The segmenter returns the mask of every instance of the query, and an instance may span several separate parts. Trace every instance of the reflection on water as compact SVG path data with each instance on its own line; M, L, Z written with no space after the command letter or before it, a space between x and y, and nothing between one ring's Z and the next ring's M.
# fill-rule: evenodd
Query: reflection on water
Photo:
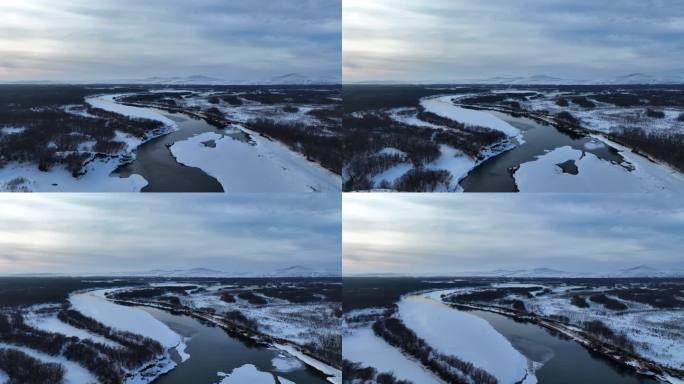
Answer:
M145 178L149 183L142 192L223 192L223 187L215 178L207 174L199 168L186 166L177 162L168 148L175 143L206 132L214 132L223 135L223 130L218 129L201 119L195 118L182 114L178 114L157 110L160 113L176 122L179 130L151 140L139 146L136 151L136 158L133 162L120 167L114 172L121 177L128 177L133 174L138 174Z
M240 339L229 336L224 330L209 323L184 315L177 315L158 309L146 307L138 307L152 315L173 330L187 339L187 347L186 352L190 355L189 359L181 363L178 355L172 356L179 365L169 373L156 380L154 384L212 384L219 381L218 372L230 373L234 369L249 363L256 366L258 370L271 373L295 382L299 384L322 384L327 382L321 374L314 370L305 366L297 368L290 372L275 372L272 361L282 353L246 339Z
M657 384L655 380L636 374L633 370L605 358L598 354L583 347L578 343L566 337L556 334L547 329L528 322L522 322L494 313L483 311L468 311L472 314L487 320L496 330L507 338L513 346L531 360L545 364L536 373L539 383L548 384L574 384L578 383L587 384Z
M521 117L514 117L510 115L493 111L488 111L522 131L525 143L495 157L488 159L478 166L460 182L465 192L518 192L512 174L513 170L518 168L520 164L536 160L537 157L546 153L546 151L565 146L569 146L575 149L594 154L600 159L617 164L622 163L623 159L616 150L601 143L590 137L561 131L550 125L545 125L529 118Z

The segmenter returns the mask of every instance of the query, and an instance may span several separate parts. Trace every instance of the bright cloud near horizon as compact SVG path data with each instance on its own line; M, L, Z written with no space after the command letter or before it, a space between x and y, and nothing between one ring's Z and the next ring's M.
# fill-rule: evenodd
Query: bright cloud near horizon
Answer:
M545 75L578 80L607 79L632 73L644 73L654 76L681 75L684 70L684 47L681 42L684 31L684 2L673 0L518 0L514 1L500 0L483 1L455 0L416 1L412 0L344 0L343 5L343 77L345 82L362 81L453 81L502 77Z
M139 272L157 269L178 269L207 268L236 273L272 272L278 269L299 265L319 270L340 271L341 215L339 197L326 194L240 194L222 195L205 194L143 195L119 194L39 194L35 195L7 194L0 197L0 274L33 273L97 274Z
M288 73L299 73L303 75L339 78L341 69L341 0L274 0L253 2L234 0L97 0L23 0L0 2L0 81L50 80L75 81L135 79L157 76L180 76L201 75L230 80L261 80Z
M549 268L570 272L616 272L622 269L644 265L654 268L684 270L684 260L681 253L684 246L684 205L679 198L644 195L586 194L582 195L564 194L481 194L463 195L441 194L345 194L343 201L343 270L345 275L379 273L456 275L471 272L490 272L497 269L516 270L520 269Z

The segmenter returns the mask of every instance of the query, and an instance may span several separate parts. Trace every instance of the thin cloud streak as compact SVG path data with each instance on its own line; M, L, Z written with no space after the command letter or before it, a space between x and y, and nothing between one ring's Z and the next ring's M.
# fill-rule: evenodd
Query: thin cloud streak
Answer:
M238 273L271 272L277 269L297 265L333 271L340 270L341 217L339 196L329 194L303 196L294 194L212 195L197 194L171 195L81 194L53 195L10 195L0 197L0 212L4 213L0 225L0 274L49 272L62 273L102 273L137 272L155 269L187 269L200 267Z
M408 81L460 81L470 79L483 79L498 76L526 76L542 74L573 79L609 78L634 72L643 72L655 75L679 75L683 70L684 52L681 42L684 20L684 4L675 0L627 1L612 0L599 2L588 0L528 0L514 1L496 0L479 2L463 0L437 0L426 2L407 0L343 1L343 74L345 82L381 80Z
M66 0L57 2L45 0L0 2L0 80L8 81L31 80L79 81L90 80L113 80L159 76L184 76L198 74L232 80L260 80L290 72L296 72L311 76L339 76L341 68L341 0L273 0L266 2L246 2L234 0L153 0L142 2L134 0Z
M508 269L552 268L573 272L614 272L620 269L646 264L652 267L684 269L680 253L684 246L684 204L671 198L627 195L489 195L389 194L384 196L348 194L344 196L343 227L343 269L345 274L372 273L442 273L453 274Z

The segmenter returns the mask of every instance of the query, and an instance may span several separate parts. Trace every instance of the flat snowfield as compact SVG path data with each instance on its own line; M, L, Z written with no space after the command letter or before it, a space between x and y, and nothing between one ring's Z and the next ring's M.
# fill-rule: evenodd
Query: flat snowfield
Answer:
M345 335L343 339L343 357L349 361L361 363L365 366L369 366L377 369L378 373L384 373L389 372L394 374L399 380L407 380L417 384L429 384L433 383L438 384L443 382L424 368L419 362L410 359L382 339L378 337L374 334L373 330L367 327L352 330L350 335Z
M198 167L219 181L226 192L269 192L273 191L286 192L333 192L341 190L341 180L339 176L308 160L302 155L292 151L279 142L269 140L253 132L245 130L251 135L254 145L227 136L209 132L176 143L170 148L172 153L178 162L189 166ZM213 140L215 147L202 144Z
M452 101L453 95L444 96L422 99L420 104L428 111L449 119L468 125L472 125L485 127L502 132L510 137L517 137L521 135L521 131L499 118L487 112L462 108L455 105Z
M157 341L167 349L176 347L182 345L183 340L181 336L174 332L163 323L156 319L147 312L132 307L120 305L109 302L104 296L107 291L106 289L71 295L69 299L73 307L84 315L92 318L112 328L143 335Z
M450 307L430 297L434 295L416 295L403 298L398 304L398 314L407 327L411 329L436 350L446 354L455 356L480 368L495 376L500 384L513 384L525 379L524 383L536 383L536 378L532 372L528 372L529 360L515 349L507 339L496 331L487 321L478 317Z

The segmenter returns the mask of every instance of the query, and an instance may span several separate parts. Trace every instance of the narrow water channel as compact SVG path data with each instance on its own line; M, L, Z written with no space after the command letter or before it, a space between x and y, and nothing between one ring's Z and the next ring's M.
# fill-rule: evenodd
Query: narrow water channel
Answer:
M207 322L203 322L190 316L173 314L169 312L149 307L137 307L147 312L177 333L186 338L187 347L186 352L190 355L189 359L181 363L179 356L171 356L179 364L175 369L156 380L153 384L212 384L221 381L218 372L228 373L246 364L252 364L260 371L273 373L274 377L281 377L299 384L323 384L328 383L323 375L316 371L303 365L288 372L277 372L271 362L282 353L277 350L269 348L246 339L232 337L222 329Z
M148 185L141 190L144 192L224 192L223 186L214 178L199 168L191 167L178 163L168 148L175 143L206 132L214 132L220 134L225 133L201 119L196 118L183 114L168 112L151 108L176 122L179 129L169 134L155 138L139 146L136 151L136 159L132 162L119 167L114 173L120 177L126 178L133 174L141 175L148 181Z
M566 133L561 131L549 124L545 125L532 119L523 117L514 117L508 114L492 111L487 111L522 131L525 143L499 155L485 161L474 169L460 183L465 192L518 192L511 170L518 168L520 164L536 160L538 156L544 155L547 151L566 146L596 155L600 159L615 163L615 167L624 160L618 151L601 143L595 143L591 137Z
M514 347L531 360L545 364L536 372L539 384L656 384L658 381L636 373L632 370L585 348L578 343L561 335L553 335L550 330L528 322L519 322L505 316L485 311L467 311L486 320L500 333L509 340Z

